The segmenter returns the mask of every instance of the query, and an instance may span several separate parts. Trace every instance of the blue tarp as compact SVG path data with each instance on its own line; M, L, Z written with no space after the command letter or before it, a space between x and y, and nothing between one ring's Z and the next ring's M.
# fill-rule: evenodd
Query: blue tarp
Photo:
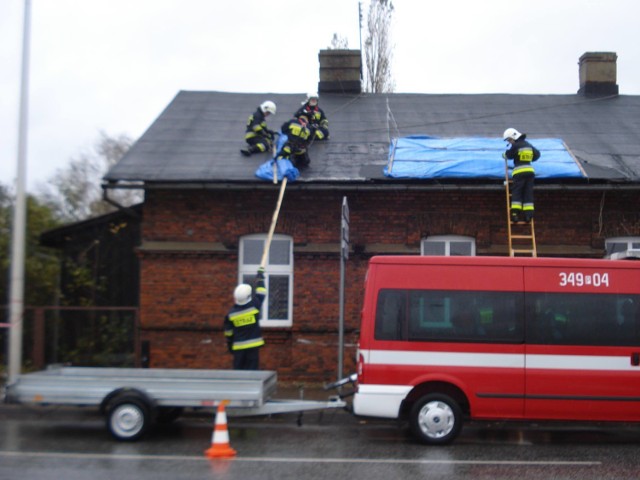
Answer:
M287 177L288 181L295 181L299 176L299 170L294 166L290 160L286 159L280 159L276 160L277 156L276 157L260 165L254 174L259 178L270 181L273 180L273 168L274 162L277 167L277 178L280 182L285 177ZM286 142L288 137L284 134L280 134L277 142L276 143L276 152L279 152Z
M425 136L411 136L398 138L395 143L395 152L393 141L390 146L389 155L389 162L384 169L385 176L396 178L430 179L435 178L480 178L503 179L505 175L505 162L501 155L509 146L504 140L497 138L468 137L464 138L440 138ZM542 139L537 138L529 140L541 153L540 159L533 163L537 178L567 178L571 177L582 178L583 174L561 139L548 138Z

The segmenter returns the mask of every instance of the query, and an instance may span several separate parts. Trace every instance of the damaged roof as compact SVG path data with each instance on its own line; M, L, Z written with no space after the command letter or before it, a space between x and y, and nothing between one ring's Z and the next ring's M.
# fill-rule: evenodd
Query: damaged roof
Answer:
M313 143L309 150L311 165L301 172L298 183L344 184L429 183L429 179L400 179L385 177L383 170L389 160L389 145L394 138L418 135L437 137L500 137L507 126L525 133L534 146L536 138L561 138L586 175L586 178L545 180L554 183L617 183L640 184L640 96L616 95L605 97L587 97L582 95L442 94L326 94L320 96L320 106L329 118L330 141ZM270 129L279 130L281 124L290 119L305 98L305 94L263 94L196 91L181 91L119 162L103 177L109 186L117 186L118 182L197 184L252 184L266 182L254 176L258 166L270 158L268 154L254 155L248 158L241 155L247 118L265 99L277 103L277 115L267 118ZM438 179L437 183L461 183L461 178ZM497 183L496 179L488 179L482 183Z

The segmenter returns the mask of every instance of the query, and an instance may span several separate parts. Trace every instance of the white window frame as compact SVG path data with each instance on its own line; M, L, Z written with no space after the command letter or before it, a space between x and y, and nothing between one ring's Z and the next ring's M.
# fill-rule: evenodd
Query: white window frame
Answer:
M425 254L425 243L430 242L440 242L444 243L445 248L445 252L443 256L450 256L451 248L451 243L458 242L467 242L471 244L471 252L470 256L476 256L476 243L475 238L467 236L453 235L436 235L434 236L430 236L422 239L420 245L420 254L424 256Z
M265 282L267 289L267 296L264 301L261 313L260 323L261 327L291 327L293 316L293 286L294 282L293 267L293 238L286 235L274 234L272 240L272 246L274 241L280 241L285 240L289 242L289 254L288 265L271 265L268 254L265 269ZM271 275L287 275L289 278L289 288L287 302L287 312L288 314L286 319L269 319L269 281ZM242 283L245 275L255 275L260 263L244 263L245 251L245 240L263 240L263 247L268 235L266 234L249 234L241 237L239 243L238 268L238 283Z
M618 257L623 258L631 252L637 252L640 248L640 236L624 236L622 237L613 237L605 239L605 258L616 258ZM608 246L608 245L612 244L618 244L626 246L623 250L617 250L614 252L610 252Z

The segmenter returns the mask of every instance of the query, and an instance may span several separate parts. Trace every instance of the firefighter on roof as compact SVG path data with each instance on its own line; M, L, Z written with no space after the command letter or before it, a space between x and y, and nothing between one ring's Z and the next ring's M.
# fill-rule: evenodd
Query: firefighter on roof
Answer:
M319 98L317 94L313 93L309 93L306 99L293 116L297 118L304 114L308 118L310 129L315 130L314 137L317 140L329 140L329 123L325 114L318 104Z
M515 223L520 221L521 214L524 214L524 220L529 223L534 215L534 203L533 192L535 173L532 163L540 158L540 151L526 141L526 134L521 133L513 128L509 128L504 131L503 139L509 143L509 148L503 154L503 158L507 160L513 160L514 166L512 171L513 187L511 194L511 221Z
M308 127L308 119L304 114L299 117L294 118L283 124L281 128L282 133L287 135L287 140L277 155L277 159L287 159L292 161L297 168L303 168L309 165L310 161L307 150L312 138L312 132Z
M265 119L270 115L276 115L276 106L274 102L270 101L264 101L248 119L246 129L245 140L248 145L245 149L241 149L241 153L247 157L254 153L261 153L269 151L272 147L274 139L275 132L269 130Z
M224 319L224 333L227 343L228 351L233 354L233 368L237 370L259 370L259 350L264 344L259 323L259 318L262 305L267 293L265 286L264 268L260 267L257 274L254 296L252 286L243 283L237 286L234 291L234 304Z

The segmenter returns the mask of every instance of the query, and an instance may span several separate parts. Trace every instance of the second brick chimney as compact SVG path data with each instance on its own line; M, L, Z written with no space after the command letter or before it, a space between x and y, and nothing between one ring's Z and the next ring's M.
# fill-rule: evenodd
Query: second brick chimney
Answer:
M577 93L587 96L597 96L618 95L617 74L617 54L614 52L586 52L579 58L579 77L580 87Z
M320 93L361 93L361 54L360 50L353 50L337 49L335 50L321 50L319 53L319 61L320 65L318 91Z

